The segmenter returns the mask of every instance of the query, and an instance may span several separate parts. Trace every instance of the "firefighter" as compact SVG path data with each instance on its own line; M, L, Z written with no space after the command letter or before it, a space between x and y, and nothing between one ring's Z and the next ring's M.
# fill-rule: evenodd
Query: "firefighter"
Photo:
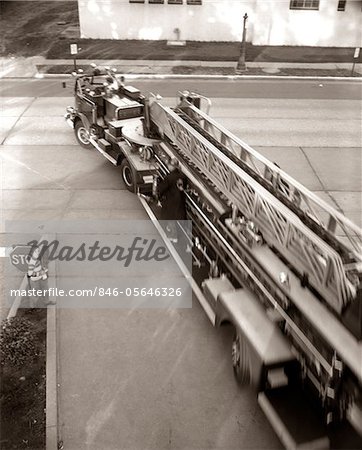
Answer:
M161 220L165 221L166 230L171 241L176 242L178 241L178 230L176 226L176 221L181 220L186 220L186 201L185 192L187 180L185 176L180 170L178 166L178 161L175 159L171 159L168 164L169 174L163 179L159 185L158 192L162 207L161 210Z

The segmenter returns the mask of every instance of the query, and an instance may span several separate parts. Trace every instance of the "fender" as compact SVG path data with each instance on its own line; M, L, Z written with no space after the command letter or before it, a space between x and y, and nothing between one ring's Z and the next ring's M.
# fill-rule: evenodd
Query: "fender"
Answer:
M295 357L292 351L290 344L280 330L277 323L270 319L265 310L258 300L254 293L245 288L234 289L234 287L226 277L223 277L206 280L203 285L205 296L213 308L216 315L215 326L218 327L224 322L228 322L232 324L239 335L246 344L248 349L251 380L252 385L259 388L263 380L270 370L278 367L282 369L295 361Z
M87 130L88 132L90 129L91 124L90 124L89 120L86 115L80 112L77 112L74 120L74 124L78 117L80 119Z

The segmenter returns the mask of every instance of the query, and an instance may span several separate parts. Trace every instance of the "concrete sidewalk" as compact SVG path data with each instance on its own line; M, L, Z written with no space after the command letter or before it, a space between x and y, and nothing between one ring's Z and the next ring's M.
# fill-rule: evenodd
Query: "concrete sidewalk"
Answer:
M101 65L116 67L119 73L154 75L231 75L236 74L236 61L210 61L152 60L98 60L77 59L77 67L87 68L91 62ZM243 75L256 76L264 76L273 75L305 77L305 76L322 77L328 76L337 77L351 77L352 63L302 63L280 62L247 62L247 69ZM37 77L70 73L73 69L73 61L68 59L47 59L41 56L25 58L19 57L0 58L0 78ZM362 63L355 64L353 77L358 79L362 74Z

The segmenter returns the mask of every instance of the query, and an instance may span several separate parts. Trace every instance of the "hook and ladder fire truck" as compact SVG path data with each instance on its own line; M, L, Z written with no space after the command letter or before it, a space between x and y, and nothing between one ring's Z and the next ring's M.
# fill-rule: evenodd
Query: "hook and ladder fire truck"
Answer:
M286 448L329 448L328 429L334 429L340 423L348 422L361 433L362 425L362 347L361 230L348 219L211 118L201 107L205 97L187 91L181 92L177 106L172 108L163 105L159 96L144 97L139 90L124 83L124 79L113 70L94 66L89 73L75 73L75 107L68 107L66 117L82 147L96 149L115 165L119 165L126 188L138 194L151 218L155 218L151 207L142 194L155 194L155 181L168 173L167 163L172 157L178 160L180 169L188 179L187 202L187 218L192 221L192 236L188 236L194 257L204 269L192 275L192 289L213 325L231 324L235 330L231 351L234 374L239 382L252 384L257 391L259 403Z

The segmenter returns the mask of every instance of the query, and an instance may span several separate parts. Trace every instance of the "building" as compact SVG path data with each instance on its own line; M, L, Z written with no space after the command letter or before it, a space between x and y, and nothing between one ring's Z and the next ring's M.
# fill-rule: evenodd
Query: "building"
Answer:
M219 0L78 0L81 32L81 37L86 38L164 40L221 41L240 41L242 33L242 17L246 12L248 16L247 40L255 45L288 45L350 47L361 47L361 13L362 1L352 0Z

